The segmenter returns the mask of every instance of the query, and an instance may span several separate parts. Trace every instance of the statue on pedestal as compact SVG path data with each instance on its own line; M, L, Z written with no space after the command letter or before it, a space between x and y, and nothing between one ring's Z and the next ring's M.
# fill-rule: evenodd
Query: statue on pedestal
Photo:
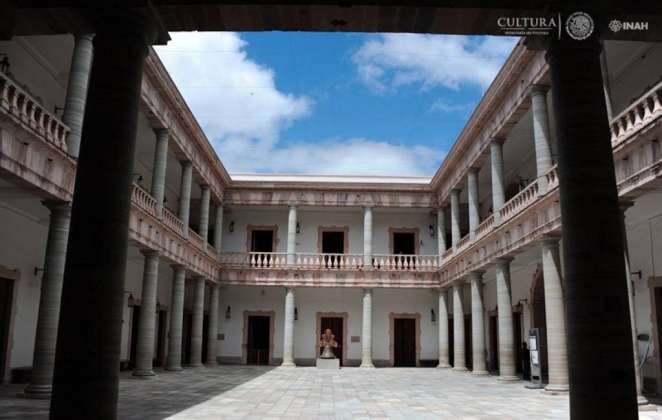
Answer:
M338 343L336 342L335 337L331 330L327 328L322 335L319 345L324 349L320 357L320 358L325 359L336 359L333 349L338 347Z

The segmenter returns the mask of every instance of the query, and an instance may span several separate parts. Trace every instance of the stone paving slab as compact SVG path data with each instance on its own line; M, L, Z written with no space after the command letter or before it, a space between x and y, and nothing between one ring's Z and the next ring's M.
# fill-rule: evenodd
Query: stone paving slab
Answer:
M540 390L524 389L524 382L498 383L495 376L474 376L469 373L454 372L448 369L425 368L390 368L374 369L344 368L338 371L320 370L313 368L281 368L250 366L220 366L211 368L186 369L181 373L160 372L154 379L135 379L127 373L123 373L120 385L119 415L120 419L304 419L399 419L403 420L424 419L482 420L531 419L568 419L568 395L549 395ZM48 401L30 400L17 397L23 386L3 385L0 389L0 419L48 419ZM662 411L639 412L641 420L662 420Z

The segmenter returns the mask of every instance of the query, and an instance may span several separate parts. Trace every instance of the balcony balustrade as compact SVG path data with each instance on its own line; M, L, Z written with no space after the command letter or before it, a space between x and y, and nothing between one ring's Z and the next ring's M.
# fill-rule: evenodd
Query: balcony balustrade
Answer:
M313 270L365 270L363 254L301 253L295 254L293 264L287 264L287 254L280 252L231 252L221 254L221 266L228 268L286 269ZM372 270L389 271L436 271L439 267L439 259L437 255L383 255L373 255Z
M662 116L662 80L619 114L613 118L610 125L611 129L611 135L612 147L616 147L631 138L643 128Z
M9 116L17 123L44 141L65 153L67 152L66 139L69 131L68 127L53 114L47 111L45 107L40 104L40 102L22 88L18 84L5 74L0 73L0 112Z

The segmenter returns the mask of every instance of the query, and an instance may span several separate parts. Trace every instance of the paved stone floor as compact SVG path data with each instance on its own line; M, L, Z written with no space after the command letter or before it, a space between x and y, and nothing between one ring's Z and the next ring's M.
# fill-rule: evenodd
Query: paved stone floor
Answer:
M187 370L180 374L162 373L152 380L133 379L129 374L123 374L120 388L119 419L130 419L348 419L568 419L568 395L548 395L539 390L524 389L524 383L498 383L494 376L478 377L445 369L370 369L348 368L337 371L321 371L314 368L283 368L236 366L221 366L214 368ZM23 399L16 396L23 386L3 385L0 389L0 419L47 419L48 402ZM662 412L649 411L640 413L641 420L662 419Z

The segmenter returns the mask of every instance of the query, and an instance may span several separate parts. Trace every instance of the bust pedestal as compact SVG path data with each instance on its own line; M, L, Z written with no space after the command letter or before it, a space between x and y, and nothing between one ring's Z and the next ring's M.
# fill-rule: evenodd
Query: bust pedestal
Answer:
M316 367L319 369L332 370L336 370L340 369L340 363L339 365L340 360L337 358L330 359L326 358L317 358L316 361Z

